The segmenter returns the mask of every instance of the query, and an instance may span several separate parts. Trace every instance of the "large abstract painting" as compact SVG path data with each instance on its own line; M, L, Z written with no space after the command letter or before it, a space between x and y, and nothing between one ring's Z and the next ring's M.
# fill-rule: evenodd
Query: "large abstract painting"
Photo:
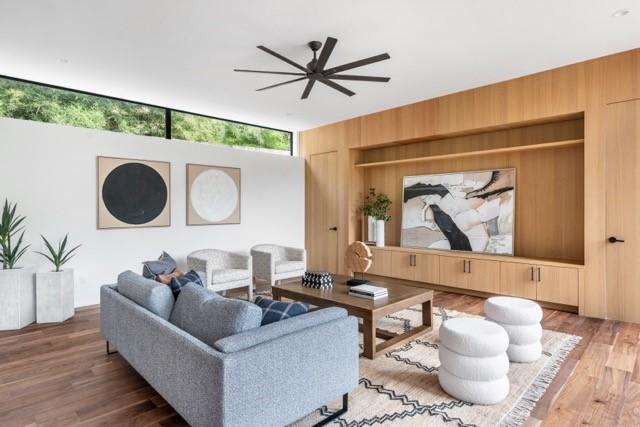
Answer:
M241 202L241 192L240 169L236 168L188 164L187 169L187 225L225 224L239 224L241 216L240 206Z
M98 157L97 162L97 204L97 218L98 228L129 228L155 226L170 226L170 163L166 162L151 161L105 157Z
M403 184L403 199L401 239L401 246L408 247L481 252L513 255L513 246L515 199L515 169L501 169L484 171L451 173L404 177Z

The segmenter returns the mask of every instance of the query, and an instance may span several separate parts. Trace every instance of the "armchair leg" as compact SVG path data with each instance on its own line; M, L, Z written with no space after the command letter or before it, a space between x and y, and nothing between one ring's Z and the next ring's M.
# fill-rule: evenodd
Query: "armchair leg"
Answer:
M333 414L312 426L313 427L319 427L327 424L338 418L344 414L348 411L348 393L347 393L343 395L342 400L343 401L342 408L337 411Z

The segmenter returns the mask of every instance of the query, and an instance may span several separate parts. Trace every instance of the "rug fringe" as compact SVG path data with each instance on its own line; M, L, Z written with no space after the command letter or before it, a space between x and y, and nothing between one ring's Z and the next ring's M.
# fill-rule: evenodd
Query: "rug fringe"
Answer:
M571 335L566 338L561 347L553 357L547 363L527 390L523 394L520 399L516 404L502 419L498 425L500 427L520 427L528 419L538 400L542 397L557 374L564 361L570 352L575 348L582 338L578 336Z

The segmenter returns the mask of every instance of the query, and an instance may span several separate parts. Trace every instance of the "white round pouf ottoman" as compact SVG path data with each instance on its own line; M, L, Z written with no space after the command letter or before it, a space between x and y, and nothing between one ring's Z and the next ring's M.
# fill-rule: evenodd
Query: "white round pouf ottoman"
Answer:
M542 328L540 323L543 315L541 307L536 303L526 299L511 297L491 297L485 303L484 308L487 319L498 324L504 328L509 338L509 345L507 352L510 362L529 363L538 360L541 356L542 348L541 344Z
M455 318L445 320L440 327L439 333L440 337L439 354L440 364L438 377L441 386L445 392L458 399L471 403L489 405L501 402L509 393L509 382L507 375L509 368L509 362L506 352L509 342L507 333L503 328L492 322L476 318Z

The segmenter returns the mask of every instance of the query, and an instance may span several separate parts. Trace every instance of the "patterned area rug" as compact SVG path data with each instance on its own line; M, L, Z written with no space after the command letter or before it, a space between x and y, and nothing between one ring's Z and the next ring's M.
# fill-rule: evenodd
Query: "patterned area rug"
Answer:
M540 360L531 364L512 363L509 370L510 388L509 396L501 403L491 406L474 405L454 399L440 388L437 377L439 364L438 353L438 329L443 319L455 317L478 317L464 313L434 308L434 330L373 360L360 357L360 377L358 389L350 393L348 412L330 425L349 426L453 426L518 426L522 425L557 373L564 359L579 342L580 337L552 331L544 330L542 336L543 354ZM411 326L421 324L421 306L415 306L390 316L378 322L378 327L396 332L403 332ZM341 399L291 425L296 427L311 426L341 407Z

